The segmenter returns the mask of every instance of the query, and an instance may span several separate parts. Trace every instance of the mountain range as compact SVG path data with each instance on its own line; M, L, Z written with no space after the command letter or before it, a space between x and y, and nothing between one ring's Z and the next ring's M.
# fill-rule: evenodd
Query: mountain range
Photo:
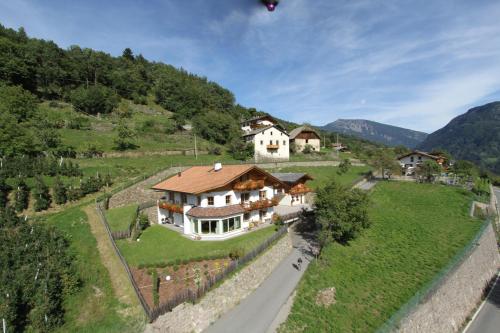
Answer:
M500 102L497 101L473 108L451 120L445 127L429 135L422 143L418 145L418 149L429 151L436 149L442 149L448 151L456 159L462 159L469 160L479 165L484 168L499 174L500 172Z
M388 146L394 146L403 145L409 148L414 148L424 141L428 134L421 132L399 127L361 119L339 119L335 121L319 128L325 131L341 133L351 135L368 140L384 144Z

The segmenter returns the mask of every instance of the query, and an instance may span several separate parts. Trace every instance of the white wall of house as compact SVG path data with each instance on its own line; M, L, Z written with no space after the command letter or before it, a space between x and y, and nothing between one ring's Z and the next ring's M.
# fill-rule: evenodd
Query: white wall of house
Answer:
M289 136L285 133L275 127L268 129L254 135L252 139L254 144L255 157L256 161L271 160L289 160ZM279 149L268 149L268 145L277 145Z
M426 156L421 155L417 154L414 154L407 156L400 159L399 160L400 165L403 167L414 167L419 163L423 163L423 162L428 160L432 160L432 159Z
M320 141L319 139L307 139L297 138L294 140L297 151L302 151L307 144L311 146L312 146L313 150L316 151L320 151L321 146Z

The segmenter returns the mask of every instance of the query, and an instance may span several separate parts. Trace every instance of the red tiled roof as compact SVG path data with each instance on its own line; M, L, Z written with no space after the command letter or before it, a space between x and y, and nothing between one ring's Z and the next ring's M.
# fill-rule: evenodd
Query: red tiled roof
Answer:
M193 194L198 194L208 192L215 189L223 187L227 185L241 176L253 170L258 172L277 183L283 183L270 174L254 165L224 165L221 169L216 172L212 166L194 166L164 181L159 183L152 187L153 189L158 190L179 192Z
M237 204L238 205L233 205L222 207L195 207L189 210L186 214L193 217L198 218L214 218L230 216L234 215L243 214L245 211L241 205Z

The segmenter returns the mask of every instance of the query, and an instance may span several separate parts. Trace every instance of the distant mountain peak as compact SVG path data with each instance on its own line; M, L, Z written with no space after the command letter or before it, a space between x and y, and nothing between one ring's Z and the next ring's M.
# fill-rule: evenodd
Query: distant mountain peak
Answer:
M394 146L403 145L411 148L415 147L425 140L427 133L416 131L363 119L339 119L320 128L326 131L342 133L351 135L390 146Z

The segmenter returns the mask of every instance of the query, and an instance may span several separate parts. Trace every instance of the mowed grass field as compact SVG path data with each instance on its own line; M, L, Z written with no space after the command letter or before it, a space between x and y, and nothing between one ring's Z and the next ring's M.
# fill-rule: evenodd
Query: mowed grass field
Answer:
M131 312L125 304L119 302L114 295L109 273L102 263L97 247L97 243L90 229L87 216L80 208L72 208L63 212L46 217L47 222L63 232L70 243L71 250L75 257L75 268L81 282L80 290L65 299L64 306L65 312L64 325L57 329L56 332L96 332L136 332L143 324L143 319L125 315Z
M272 172L288 172L307 173L315 179L307 183L312 189L316 189L321 186L325 185L329 180L334 179L345 186L352 186L356 181L361 179L371 168L370 166L351 166L346 173L339 175L338 172L339 168L331 166L306 167L302 166L298 167L287 167L270 170Z
M229 252L234 249L241 249L246 252L256 247L276 232L276 228L272 226L258 230L230 239L222 241L196 241L185 238L179 233L158 225L155 225L145 230L141 236L140 241L122 240L116 241L120 251L130 265L136 267L141 265L156 266L161 266L165 264L174 264L176 260L193 260L209 256L228 256Z
M359 237L346 246L335 243L326 247L322 255L323 263L313 262L302 279L290 314L287 320L282 326L280 332L373 332L387 320L421 288L431 281L442 268L470 242L483 223L468 216L471 200L470 194L454 188L436 185L394 182L381 182L375 187L371 196L372 204L369 213L373 225ZM331 287L336 287L336 303L326 308L315 303L318 291Z
M111 209L110 209L105 212L106 218L108 222L110 228L112 232L117 231L127 231L134 220L138 206L137 204L134 204L125 206Z

